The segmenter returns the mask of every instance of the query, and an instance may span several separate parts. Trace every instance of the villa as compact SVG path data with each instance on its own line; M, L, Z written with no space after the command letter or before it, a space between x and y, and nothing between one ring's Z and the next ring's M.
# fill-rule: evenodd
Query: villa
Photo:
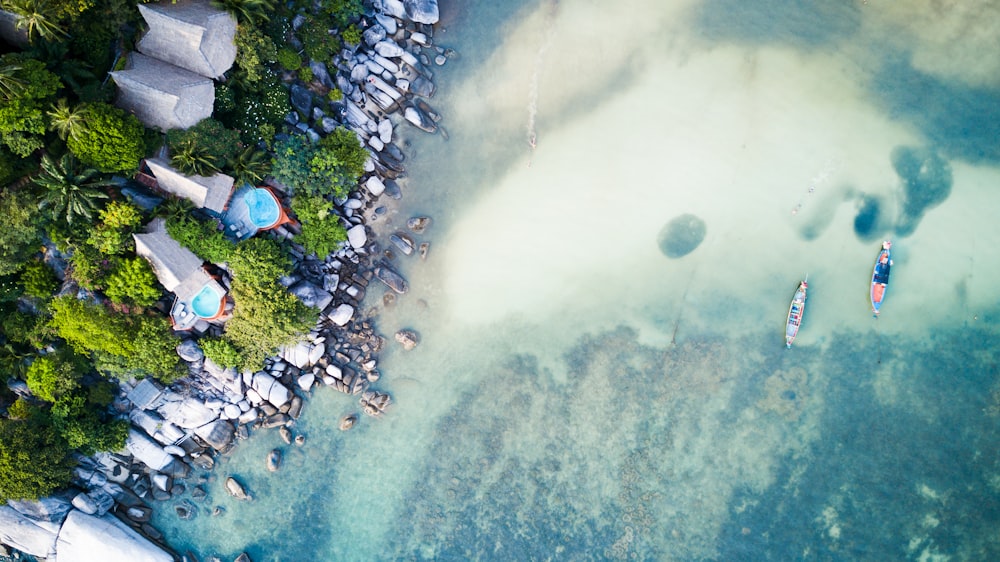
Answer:
M216 277L209 274L200 258L168 235L164 218L157 218L150 223L147 232L134 234L136 253L149 261L161 284L176 297L170 312L170 317L175 330L207 329L209 323L225 321L232 304L226 290Z

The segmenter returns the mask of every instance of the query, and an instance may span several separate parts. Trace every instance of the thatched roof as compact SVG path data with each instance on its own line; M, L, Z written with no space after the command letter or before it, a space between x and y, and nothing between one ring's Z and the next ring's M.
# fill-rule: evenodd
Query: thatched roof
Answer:
M210 7L208 0L179 0L175 3L163 2L137 5L150 29L136 46L140 52L213 79L221 77L233 64L236 54L234 39L237 23L227 12Z
M147 233L138 233L133 235L136 245L136 253L149 261L160 282L167 290L175 293L180 298L190 298L207 283L212 280L203 267L203 261L188 249L182 246L167 233L164 218L157 218L150 222ZM196 286L193 293L187 294L191 286ZM186 294L179 293L178 288Z
M178 128L185 129L212 115L215 94L213 81L183 68L137 53L130 53L127 69L110 73L118 86L117 105L133 114L147 126L164 130Z
M232 193L235 179L230 176L219 173L208 177L195 175L187 176L182 174L170 166L165 160L155 159L146 159L146 163L155 177L159 188L170 193L189 200L199 207L207 209L216 213L223 213Z

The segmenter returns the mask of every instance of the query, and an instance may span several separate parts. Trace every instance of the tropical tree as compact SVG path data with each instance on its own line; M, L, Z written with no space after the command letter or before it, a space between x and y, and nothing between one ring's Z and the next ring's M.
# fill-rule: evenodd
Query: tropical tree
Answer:
M208 176L220 171L220 167L214 156L203 146L192 141L188 141L183 143L177 147L171 157L171 165L183 174L190 175Z
M213 7L229 12L239 23L243 24L256 25L261 22L265 22L270 20L269 14L274 12L275 6L274 0L214 0L211 3Z
M157 279L148 262L144 258L137 257L129 259L122 260L114 271L109 275L105 284L105 293L108 298L117 303L130 302L143 307L152 305L161 297L161 291L158 287Z
M227 161L227 168L236 181L236 185L248 184L255 185L261 182L267 175L270 171L271 167L270 155L265 152L260 150L253 146L249 146L241 152Z
M6 0L3 4L4 9L14 13L18 16L15 22L15 28L19 30L26 30L29 41L33 43L38 38L51 41L64 39L69 36L58 22L58 16L47 0Z
M20 66L12 64L0 65L0 98L7 102L21 93L24 89L26 84L22 79L18 77L18 73L21 69Z
M37 224L35 206L29 195L22 190L0 190L0 215L3 221L3 226L0 230L0 277L19 271L38 249L40 242L40 231Z
M75 462L66 443L51 427L28 420L24 421L8 420L0 418L0 501L11 499L36 499L49 495L58 488L68 485L72 477L72 468Z
M100 189L112 185L111 181L105 178L98 177L98 171L91 168L77 170L77 163L73 155L66 153L58 163L54 161L47 155L43 156L40 172L32 181L44 191L38 208L49 208L54 217L62 217L69 226L77 216L90 220L98 207L98 201L109 197Z
M136 170L145 150L143 138L144 131L143 127L136 117L106 103L92 103L84 105L85 115L85 127L76 137L70 136L67 140L67 145L71 152L83 163L100 171L108 173L132 171Z
M74 108L70 107L65 98L60 98L58 102L52 105L51 110L47 112L50 122L49 129L57 132L60 138L65 140L69 137L77 138L86 127L86 108L81 106Z
M0 56L0 66L5 67L9 78L14 79L19 85L9 82L4 103L0 103L0 142L7 145L12 153L23 158L27 157L44 146L44 134L47 128L45 110L52 102L56 93L62 86L58 76L47 70L43 62L20 53L10 53Z

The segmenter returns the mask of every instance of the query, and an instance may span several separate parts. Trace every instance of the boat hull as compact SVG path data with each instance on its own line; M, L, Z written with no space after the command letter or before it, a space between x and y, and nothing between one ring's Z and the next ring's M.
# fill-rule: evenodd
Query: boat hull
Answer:
M791 301L786 321L786 331L785 333L786 347L790 348L797 335L800 328L804 312L808 286L806 281L801 281Z
M872 278L870 292L870 300L872 311L876 316L880 313L880 308L883 303L887 293L889 278L889 273L892 261L890 249L884 246L875 261Z

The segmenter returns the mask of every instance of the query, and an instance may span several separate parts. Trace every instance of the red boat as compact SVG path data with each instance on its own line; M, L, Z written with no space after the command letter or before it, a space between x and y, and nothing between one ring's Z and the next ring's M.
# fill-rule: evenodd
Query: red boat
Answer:
M875 262L871 284L870 297L873 312L876 317L879 315L881 306L885 297L889 280L890 270L893 263L890 250L892 245L890 241L884 241L880 252Z

